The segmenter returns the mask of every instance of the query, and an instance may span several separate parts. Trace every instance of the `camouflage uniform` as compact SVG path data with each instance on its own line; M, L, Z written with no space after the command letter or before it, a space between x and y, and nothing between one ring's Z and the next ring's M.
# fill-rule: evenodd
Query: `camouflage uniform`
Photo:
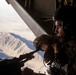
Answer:
M66 62L67 66L67 74L65 75L76 75L76 26L75 28L76 22L76 7L72 6L65 5L65 6L60 7L55 11L54 16L55 21L57 21L62 22L63 32L64 30L64 35L61 37L65 40L62 44L63 47L60 48L61 52L63 49L65 51L65 55L66 54L68 59L67 60L67 64ZM59 53L61 54L63 52Z
M57 57L56 60L58 60L59 61L58 64L60 64L61 67L61 69L59 69L59 71L60 72L59 75L76 75L76 44L73 45L69 45L68 43L65 42L62 42L62 43L60 42L60 45L59 45L59 53L57 54ZM54 53L54 50L53 47L50 45L47 50L45 51L45 54L44 54L44 61L47 64L47 66L50 66L48 67L49 68L49 71L51 69L51 66L53 61L53 63L55 58L54 57L55 57L55 53ZM62 72L62 70L64 71ZM55 75L54 73L53 75ZM57 73L56 75L58 75ZM66 65L66 68L65 68ZM72 43L71 43L72 44ZM46 66L46 65L45 65ZM64 69L63 68L64 68ZM66 70L67 69L67 70ZM52 75L52 74L51 75Z
M68 58L69 59L68 62L68 72L67 70L68 74L69 75L76 75L76 44L73 45L69 47L68 48L67 52Z

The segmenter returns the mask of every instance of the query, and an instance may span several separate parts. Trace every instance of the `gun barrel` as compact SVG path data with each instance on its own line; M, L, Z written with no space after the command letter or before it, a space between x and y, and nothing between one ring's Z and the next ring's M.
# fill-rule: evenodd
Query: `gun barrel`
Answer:
M25 53L27 54L21 55L19 56L19 60L20 62L24 60L22 59L27 59L23 61L30 60L35 57L32 55L38 51L40 50L36 50L31 52L29 53Z

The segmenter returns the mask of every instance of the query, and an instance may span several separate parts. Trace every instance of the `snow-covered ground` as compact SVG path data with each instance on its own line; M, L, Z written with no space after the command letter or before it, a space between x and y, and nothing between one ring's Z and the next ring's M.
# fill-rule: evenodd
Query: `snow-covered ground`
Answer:
M5 0L0 0L0 58L5 58L14 57L18 57L19 55L27 53L31 51L35 50L35 49L32 42L36 37L33 33L29 28L27 25L21 18L10 4L8 5ZM46 69L43 63L43 53L41 52L37 53L35 53L35 58L31 60L26 63L25 64L25 68L26 66L32 68L34 71L39 72L46 72Z

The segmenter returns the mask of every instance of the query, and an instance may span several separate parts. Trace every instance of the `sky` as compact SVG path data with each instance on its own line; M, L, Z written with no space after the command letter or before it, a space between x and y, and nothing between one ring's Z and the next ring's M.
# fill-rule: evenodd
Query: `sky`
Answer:
M33 33L29 28L27 25L21 18L11 5L9 4L4 0L0 0L0 58L6 58L13 57L17 57L22 54L24 54L33 50L35 50L35 49L32 42L33 42L33 41L36 37ZM38 72L40 71L42 72L46 71L46 69L43 64L43 53L41 52L40 51L38 55L38 52L35 56L35 59L33 59L30 61L26 63L25 62L25 66L27 66L33 69Z
M0 0L0 31L8 32L8 31L12 33L14 33L14 32L18 34L19 35L20 35L25 38L31 40L32 40L36 37L35 36L32 32L28 27L26 24L21 18L10 4L6 3L6 1L4 0ZM29 37L29 35L30 35L30 36Z

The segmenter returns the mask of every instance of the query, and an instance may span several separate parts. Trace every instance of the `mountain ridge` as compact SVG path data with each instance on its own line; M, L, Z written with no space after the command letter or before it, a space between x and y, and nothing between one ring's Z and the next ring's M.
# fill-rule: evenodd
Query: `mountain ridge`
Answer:
M20 39L15 37L8 32L3 33L5 32L0 32L0 51L1 49L0 54L1 52L6 53L4 54L10 57L19 57L19 56L30 52L32 51L34 50L32 50L28 47L26 43L22 42ZM24 62L24 67L22 68L27 67L28 67L32 69L37 72L41 72L39 71L44 72L46 71L46 69L43 63L43 58L37 53L34 54L35 58L31 60L26 62L25 64Z

